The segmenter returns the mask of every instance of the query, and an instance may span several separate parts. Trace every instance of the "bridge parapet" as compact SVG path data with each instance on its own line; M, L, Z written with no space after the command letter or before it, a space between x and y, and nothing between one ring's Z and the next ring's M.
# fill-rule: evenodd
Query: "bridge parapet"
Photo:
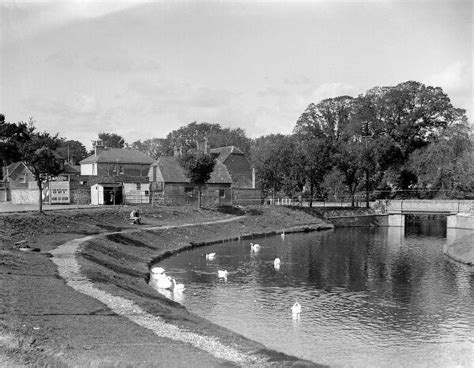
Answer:
M386 212L389 213L440 213L449 214L466 213L474 213L474 200L389 200L386 205Z

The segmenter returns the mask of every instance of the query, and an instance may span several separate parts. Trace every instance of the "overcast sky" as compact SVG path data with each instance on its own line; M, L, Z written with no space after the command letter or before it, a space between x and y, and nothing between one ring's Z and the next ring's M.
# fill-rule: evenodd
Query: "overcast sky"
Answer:
M286 2L236 2L160 1L136 2L96 1L10 2L2 0L0 7L0 110L10 122L25 121L33 115L38 129L80 141L88 148L101 131L120 134L128 142L166 136L170 131L194 121L220 124L224 127L243 128L250 138L272 133L290 134L297 119L309 103L344 94L354 97L372 87L397 84L411 79L442 87L456 107L466 108L472 122L472 102L473 17L471 1L373 1L353 2L316 1L300 3Z

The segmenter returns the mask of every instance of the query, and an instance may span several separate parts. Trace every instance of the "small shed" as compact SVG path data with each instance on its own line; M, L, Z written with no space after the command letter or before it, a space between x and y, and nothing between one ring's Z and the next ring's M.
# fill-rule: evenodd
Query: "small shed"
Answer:
M123 188L122 183L98 183L91 186L91 204L96 205L114 205L123 203Z

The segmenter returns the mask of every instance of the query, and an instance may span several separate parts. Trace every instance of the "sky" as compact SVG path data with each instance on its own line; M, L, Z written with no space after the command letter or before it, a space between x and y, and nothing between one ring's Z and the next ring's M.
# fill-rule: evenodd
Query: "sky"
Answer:
M473 47L473 6L471 1L316 1L306 2L232 1L101 1L77 0L41 2L1 0L0 5L0 110L9 122L27 121L32 115L37 129L80 141L89 149L100 132L119 133L128 143L153 138L164 138L171 131L195 121L221 124L225 128L241 128L252 138L274 133L290 134L298 118L309 104L340 95L356 96L375 86L391 86L410 80L441 87L450 97L454 106L466 109L471 123L473 116L472 73Z

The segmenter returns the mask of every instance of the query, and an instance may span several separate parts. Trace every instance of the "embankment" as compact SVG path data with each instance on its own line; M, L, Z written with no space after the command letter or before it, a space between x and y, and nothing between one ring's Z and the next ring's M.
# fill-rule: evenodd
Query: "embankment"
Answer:
M266 361L277 361L285 366L291 365L296 362L303 365L304 361L265 349L262 345L253 342L190 313L181 305L163 297L148 285L149 265L153 262L184 250L209 244L229 241L237 239L249 239L264 236L269 236L282 232L311 231L329 229L333 226L320 219L302 212L280 207L281 208L254 208L249 210L246 215L218 222L188 226L157 228L159 227L143 228L137 231L118 232L94 238L84 243L78 256L82 274L100 290L115 296L131 300L143 310L162 319L167 323L171 323L182 330L214 337L224 344L230 346L238 346L238 350L251 355L262 357Z

